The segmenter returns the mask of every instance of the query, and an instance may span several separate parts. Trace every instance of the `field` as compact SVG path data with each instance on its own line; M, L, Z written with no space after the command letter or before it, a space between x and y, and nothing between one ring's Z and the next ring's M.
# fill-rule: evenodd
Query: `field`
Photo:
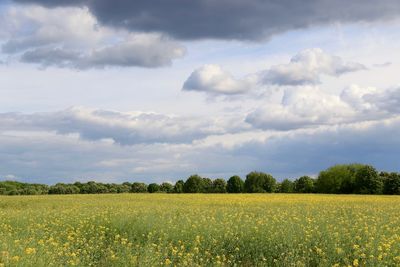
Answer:
M218 194L177 195L169 194L121 194L115 195L22 196L14 197L0 197L0 266L176 266L326 266L400 266L400 197L382 196L365 196L258 194Z

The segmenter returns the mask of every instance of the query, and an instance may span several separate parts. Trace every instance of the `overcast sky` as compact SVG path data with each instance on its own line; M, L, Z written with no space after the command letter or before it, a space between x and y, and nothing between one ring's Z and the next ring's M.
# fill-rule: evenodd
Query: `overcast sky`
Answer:
M212 178L228 178L236 173L242 176L253 170L268 172L279 179L313 175L334 164L358 162L372 164L380 170L400 171L400 34L400 3L396 0L303 0L169 0L0 0L0 178L31 182L50 183L94 180L108 182L137 181L149 182L176 181L195 173Z

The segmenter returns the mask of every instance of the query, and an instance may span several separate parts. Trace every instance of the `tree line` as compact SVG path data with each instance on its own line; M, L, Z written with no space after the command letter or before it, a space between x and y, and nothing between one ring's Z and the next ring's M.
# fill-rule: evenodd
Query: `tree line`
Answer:
M238 176L232 176L227 181L221 178L215 179L205 178L198 175L192 175L185 180L179 180L174 184L166 182L160 184L156 183L147 184L138 182L126 182L121 184L111 183L101 183L92 181L84 183L78 182L69 184L59 183L51 186L40 184L23 183L14 181L4 181L0 182L0 195L32 195L55 194L91 194L114 193L316 193L339 194L381 194L400 195L400 173L390 172L378 172L372 165L354 164L346 164L344 165L336 165L320 172L317 178L312 178L308 176L303 176L295 180L285 179L279 183L272 175L261 172L251 172L247 174L244 180Z

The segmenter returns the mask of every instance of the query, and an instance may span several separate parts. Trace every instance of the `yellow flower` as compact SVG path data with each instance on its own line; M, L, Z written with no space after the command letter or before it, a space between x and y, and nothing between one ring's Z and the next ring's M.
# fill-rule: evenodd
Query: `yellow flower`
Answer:
M354 259L353 264L353 266L358 266L359 264L358 259Z
M36 253L36 249L34 248L29 248L29 247L25 249L25 253L29 255L31 254L35 254Z

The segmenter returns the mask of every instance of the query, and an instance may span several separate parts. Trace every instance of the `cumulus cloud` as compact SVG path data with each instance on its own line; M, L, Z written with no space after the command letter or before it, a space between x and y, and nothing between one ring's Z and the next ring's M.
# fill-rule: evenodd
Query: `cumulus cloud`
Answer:
M215 95L230 95L247 93L255 89L260 89L260 86L268 85L289 86L295 86L314 85L320 83L320 79L322 75L327 75L336 77L343 74L367 69L363 64L352 62L345 62L342 58L325 53L321 48L314 48L301 51L291 59L288 64L275 65L268 69L257 72L259 73L248 74L244 79L237 79L217 65L205 65L193 71L184 83L182 90L189 91L196 91L203 92Z
M67 67L79 69L101 68L113 66L128 67L134 66L152 68L171 65L173 60L184 56L186 48L166 36L154 33L131 33L124 30L117 30L99 25L95 17L85 8L72 7L51 9L36 6L22 7L9 7L4 14L5 19L2 52L19 58L24 62L39 64L44 67L48 66Z
M238 94L242 94L249 91L254 85L250 79L244 79L242 80L236 79L229 73L223 70L220 66L216 65L206 65L194 70L185 82L182 89L188 91L197 91L209 93L214 94L224 94L229 95Z
M16 130L29 131L40 131L55 132L59 134L77 134L81 137L88 140L99 140L108 139L123 145L129 145L145 143L189 143L196 139L203 138L210 135L218 135L230 132L235 132L245 128L241 121L232 119L222 120L217 118L213 119L207 119L192 117L179 117L153 113L133 112L135 113L125 113L103 110L96 110L79 107L76 107L57 112L27 114L11 113L4 113L0 114L0 131L12 131Z
M400 115L400 110L398 107L399 102L400 88L381 90L371 87L365 88L355 85L343 90L340 95L329 94L317 87L308 86L285 89L280 103L266 103L246 116L246 121L255 127L266 130L279 130L284 131L303 128L315 127L323 125L333 125L346 124L358 122L379 120L391 118Z
M75 0L71 1L63 0L13 0L18 3L35 3L50 7L61 6L87 6L101 23L134 31L153 32L161 32L180 39L196 39L213 38L218 39L259 40L290 30L307 28L316 25L321 25L338 22L343 23L353 23L386 20L398 17L400 13L400 7L397 0L381 0L378 6L374 0L354 0L350 2L345 0L330 1L310 0L303 1L291 0L276 1L272 0L255 0L239 1L224 0L218 1L196 0L189 1L175 0L166 1L160 0L152 1L138 0L134 1L128 0L95 0Z
M320 82L320 75L339 76L346 73L367 69L364 65L354 62L345 62L340 57L327 54L317 47L313 49L303 50L293 57L288 64L277 65L264 72L262 82L266 84L289 85L301 85L316 84Z

